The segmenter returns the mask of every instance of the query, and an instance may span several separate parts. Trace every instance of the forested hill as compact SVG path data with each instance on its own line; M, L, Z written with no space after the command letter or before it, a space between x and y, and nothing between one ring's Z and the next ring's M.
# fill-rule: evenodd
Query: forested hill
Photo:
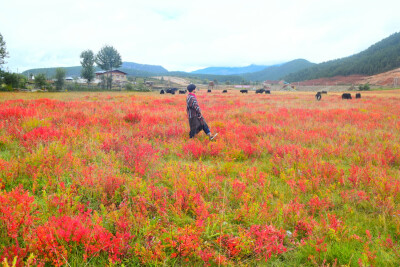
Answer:
M261 71L251 73L247 73L242 75L245 80L255 81L272 80L278 80L287 75L310 67L315 65L315 63L312 63L304 59L297 59L277 66L272 66L265 69Z
M316 65L285 76L284 79L289 82L301 81L341 75L342 76L346 76L354 74L368 75L372 75L388 71L400 67L400 33L396 33L371 46L367 49L357 54L351 56L322 63Z
M132 76L150 76L168 73L166 69L161 66L155 65L141 64L130 62L123 62L121 67L118 69ZM36 75L40 73L43 73L49 78L55 77L56 69L55 67L53 68L43 68L31 69L27 70L22 73L27 76L30 74ZM66 71L66 77L81 77L81 72L82 66L75 66L73 67L63 67ZM95 71L100 71L101 69L95 66Z
M123 62L121 68L120 67L121 71L123 69L127 70L128 69L134 70L147 72L152 73L157 73L159 74L168 73L168 70L161 66L157 65L140 64L132 62Z

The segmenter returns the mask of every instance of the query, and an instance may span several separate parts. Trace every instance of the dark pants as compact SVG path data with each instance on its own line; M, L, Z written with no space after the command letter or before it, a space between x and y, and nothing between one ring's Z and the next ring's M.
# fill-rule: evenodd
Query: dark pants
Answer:
M207 124L203 118L199 119L196 116L195 118L191 118L189 119L190 129L189 137L192 138L198 133L203 130L207 135L210 133L210 130Z

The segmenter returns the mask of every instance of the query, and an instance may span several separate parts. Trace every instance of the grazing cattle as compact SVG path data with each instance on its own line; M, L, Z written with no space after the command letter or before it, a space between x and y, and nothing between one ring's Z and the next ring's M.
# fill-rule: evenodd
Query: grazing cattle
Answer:
M227 90L223 90L222 93L227 93Z
M248 92L247 88L246 90L244 89L239 91L242 93L248 93Z
M208 88L207 93L211 93L211 89L209 89Z
M177 88L168 88L166 91L166 93L175 94L175 92L179 89Z
M357 93L356 95L356 99L361 98L361 93Z
M270 90L265 90L265 94L271 94Z
M256 89L256 94L260 94L264 93L265 90L263 89L258 89L257 91Z
M161 88L160 94L164 94L166 92L162 89Z
M185 94L186 92L186 90L179 90L179 94Z
M352 99L351 94L349 93L343 93L342 95L342 99Z
M327 94L327 91L321 91L322 94Z
M316 100L319 101L321 100L321 92L317 92L317 94L315 96Z

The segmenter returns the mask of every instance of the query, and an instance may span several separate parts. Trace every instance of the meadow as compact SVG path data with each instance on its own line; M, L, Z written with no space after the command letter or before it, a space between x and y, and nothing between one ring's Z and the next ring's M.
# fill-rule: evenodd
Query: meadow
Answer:
M154 93L0 93L0 260L4 266L260 266L400 266L400 90L361 93L362 99L342 100L339 93L324 95L321 101L315 101L314 94L296 92L286 93L274 92L270 95L242 94L231 91L227 94L198 92L198 100L210 128L220 134L215 142L210 142L202 132L192 140L188 138L189 126L187 121L185 95L161 95Z

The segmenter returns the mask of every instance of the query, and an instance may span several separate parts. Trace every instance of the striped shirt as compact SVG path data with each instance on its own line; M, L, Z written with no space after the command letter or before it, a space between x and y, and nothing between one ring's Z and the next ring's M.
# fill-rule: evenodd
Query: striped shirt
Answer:
M191 93L190 92L187 96L187 111L188 117L189 119L195 116L196 116L199 118L203 117L202 116L201 111L196 98L195 94Z

